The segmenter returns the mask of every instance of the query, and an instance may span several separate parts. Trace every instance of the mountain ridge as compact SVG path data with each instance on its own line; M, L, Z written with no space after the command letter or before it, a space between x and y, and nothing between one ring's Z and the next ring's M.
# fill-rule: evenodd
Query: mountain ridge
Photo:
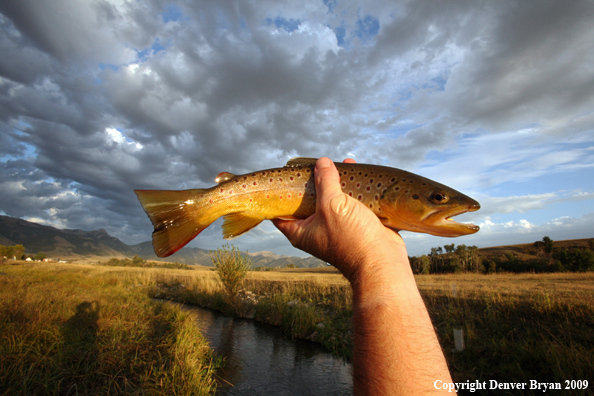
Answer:
M77 229L60 229L13 217L0 215L0 245L24 245L26 254L45 253L49 257L70 260L94 256L109 258L114 257L132 257L136 255L151 261L178 262L191 265L213 266L208 249L185 247L170 257L162 258L155 255L151 242L148 241L133 245L127 245L117 238L113 237L104 229L89 231ZM304 258L291 256L283 256L267 251L252 253L247 253L250 257L254 267L282 268L292 264L296 267L305 268L324 267L325 263L317 258L311 257Z

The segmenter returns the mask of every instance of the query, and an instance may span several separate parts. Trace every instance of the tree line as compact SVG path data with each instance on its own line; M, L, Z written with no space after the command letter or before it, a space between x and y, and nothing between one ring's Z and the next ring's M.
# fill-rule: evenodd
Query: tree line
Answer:
M511 272L517 273L526 272L575 272L594 271L594 242L590 240L587 247L561 248L555 247L552 239L545 235L541 241L537 241L530 247L523 252L531 258L521 257L513 253L508 253L504 255L482 257L479 253L477 246L471 246L450 244L443 247L434 247L429 254L418 257L409 257L413 272L420 274L433 274L467 272L482 273Z
M28 258L37 261L41 261L48 256L44 253L38 253L31 255L25 254L25 248L21 243L16 245L10 245L8 246L0 245L0 259L24 260Z

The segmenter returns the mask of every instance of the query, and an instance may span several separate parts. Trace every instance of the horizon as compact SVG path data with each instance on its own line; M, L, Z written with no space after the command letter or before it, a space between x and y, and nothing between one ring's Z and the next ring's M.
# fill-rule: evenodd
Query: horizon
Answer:
M452 239L402 232L410 257L428 253L431 247L454 243L482 247L530 243L547 236L556 240L594 238L594 71L594 45L593 2L438 2L374 0L360 4L334 0L268 3L182 2L177 1L77 3L61 0L46 3L26 0L0 3L0 172L0 214L59 228L106 231L129 246L150 240L153 228L132 190L210 188L219 172L239 174L283 166L289 158L327 156L338 162L350 157L358 161L404 169L448 186L479 201L481 210L456 217L459 222L473 222L482 228L477 234ZM240 250L269 251L281 255L303 257L268 220L233 242ZM187 246L211 250L223 245L220 218Z
M127 244L119 239L110 234L105 230L100 229L98 230L91 230L71 229L59 228L44 224L34 223L39 225L51 227L60 231L81 231L89 233L100 231L105 231L109 236L117 239L129 247L137 246L143 244L153 244L150 240L131 245ZM506 245L487 246L479 247L477 249L485 249L500 248L513 247L523 245L531 245L536 242L541 241L546 237L546 235L539 239L530 242ZM306 258L315 257L311 255L300 256L292 255L283 255L264 250L262 251L253 252L242 250L241 251L250 255L259 255L271 253L278 256ZM552 242L562 242L586 240L592 239L594 238L579 238L559 240L552 240ZM415 255L409 254L410 257L426 255L431 255L430 251ZM170 258L175 261L175 254L165 258L161 258L158 260L166 260ZM7 216L3 217L8 217L33 223L29 220ZM431 247L436 248L443 247L443 245L436 245ZM210 250L208 249L197 248L208 251ZM453 243L457 246L462 244ZM449 238L453 240L455 238ZM231 242L230 245L234 245ZM195 248L194 246L189 248ZM180 251L184 249L183 247ZM474 245L465 245L470 246Z

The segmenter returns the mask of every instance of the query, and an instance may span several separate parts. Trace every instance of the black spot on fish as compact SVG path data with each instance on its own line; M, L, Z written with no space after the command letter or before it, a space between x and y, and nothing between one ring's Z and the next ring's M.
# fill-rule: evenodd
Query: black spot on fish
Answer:
M419 198L420 197L416 194L412 195L412 197L414 200L418 200Z

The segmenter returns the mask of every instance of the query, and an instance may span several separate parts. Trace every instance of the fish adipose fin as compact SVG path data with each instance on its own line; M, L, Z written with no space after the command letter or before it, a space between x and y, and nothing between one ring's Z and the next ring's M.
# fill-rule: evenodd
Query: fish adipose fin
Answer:
M134 190L143 208L149 217L154 227L152 237L155 254L160 257L167 257L178 251L212 223L217 218L212 216L197 216L195 209L196 202L207 190L194 189L179 191L145 190Z
M228 240L233 239L247 232L262 222L264 220L260 218L251 217L241 213L235 213L224 216L224 222L222 226L223 234L224 238Z

